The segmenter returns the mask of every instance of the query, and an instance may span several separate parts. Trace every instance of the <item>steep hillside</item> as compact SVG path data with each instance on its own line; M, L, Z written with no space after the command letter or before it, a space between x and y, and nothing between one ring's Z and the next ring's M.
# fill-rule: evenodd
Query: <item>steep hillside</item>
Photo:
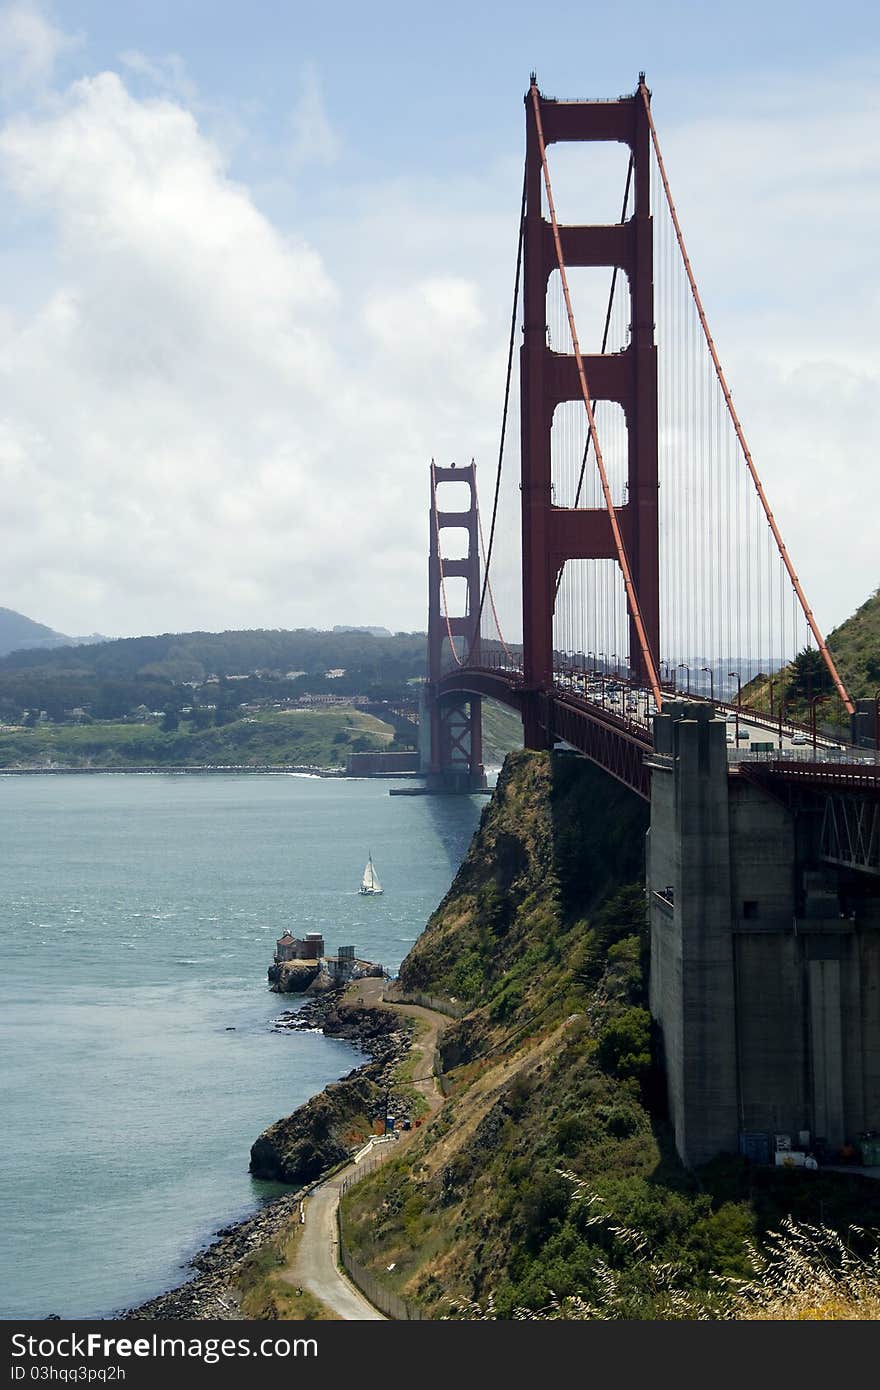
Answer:
M741 1159L718 1160L696 1176L683 1170L674 1153L664 1118L663 1087L654 1067L647 999L643 865L647 807L583 760L564 755L512 753L454 884L401 968L401 987L462 1000L471 1007L445 1034L440 1048L447 1099L435 1120L387 1164L348 1192L343 1204L343 1233L356 1259L397 1292L421 1304L427 1316L511 1316L516 1308L544 1309L554 1297L579 1296L599 1316L642 1318L721 1316L719 1275L748 1276L749 1242L789 1214L834 1225L880 1225L879 1185L858 1177L750 1169Z
M835 660L839 664L851 694L857 698L871 698L880 684L880 587L848 620L828 634L827 644Z
M817 696L826 694L829 698L819 703L816 718L821 726L844 736L848 734L849 721L822 659L815 646L801 651L793 662L774 673L772 685L766 674L760 674L742 688L743 703L768 713L772 707L778 714L780 698L784 700L786 716L805 723L810 722L810 700ZM880 588L854 614L826 636L828 647L852 699L872 699L880 686Z

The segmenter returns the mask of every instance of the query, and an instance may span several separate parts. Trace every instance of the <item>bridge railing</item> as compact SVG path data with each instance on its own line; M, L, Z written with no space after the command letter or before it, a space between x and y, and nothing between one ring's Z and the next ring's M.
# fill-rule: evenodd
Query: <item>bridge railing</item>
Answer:
M728 746L727 753L729 763L746 762L777 762L813 764L823 763L856 767L880 767L880 750L858 749L847 746L830 747L819 744L814 752L812 746L780 749L774 745L773 749L736 748Z

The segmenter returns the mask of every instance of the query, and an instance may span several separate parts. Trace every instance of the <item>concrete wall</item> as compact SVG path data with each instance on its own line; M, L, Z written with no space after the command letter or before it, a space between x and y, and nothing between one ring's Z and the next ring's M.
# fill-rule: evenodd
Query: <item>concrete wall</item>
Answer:
M733 942L730 927L730 843L725 724L712 718L709 705L669 702L665 713L655 718L655 749L660 756L652 762L651 883L652 942L657 941L658 978L651 991L652 1011L660 1026L670 1081L670 1109L678 1150L696 1164L723 1148L736 1148L738 1131ZM664 882L652 877L660 871Z
M837 870L818 861L818 814L793 813L740 776L728 776L724 722L711 719L708 707L669 701L655 721L651 815L647 860L651 927L650 1006L661 1033L671 1119L680 1156L694 1166L721 1152L737 1152L740 1132L761 1132L790 1135L796 1148L799 1130L824 1141L829 1151L880 1125L880 900L869 882L851 877L841 894Z

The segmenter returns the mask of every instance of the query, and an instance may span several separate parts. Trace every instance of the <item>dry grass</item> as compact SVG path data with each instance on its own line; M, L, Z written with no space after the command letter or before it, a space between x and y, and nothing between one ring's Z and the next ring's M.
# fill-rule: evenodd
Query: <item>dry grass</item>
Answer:
M748 1279L715 1278L709 1290L696 1290L686 1285L684 1274L673 1262L653 1262L644 1235L615 1221L600 1197L570 1173L559 1173L575 1185L574 1199L591 1208L586 1225L600 1225L635 1259L627 1261L626 1276L605 1262L597 1266L597 1292L590 1300L577 1296L552 1300L542 1309L517 1308L512 1315L515 1320L597 1320L645 1318L638 1305L651 1307L650 1318L658 1320L880 1320L880 1232L850 1225L845 1233L785 1218L780 1229L769 1234L762 1248L750 1243L748 1249L752 1272ZM483 1305L464 1299L452 1299L453 1316L469 1320L493 1320L497 1316L491 1296ZM638 1272L638 1294L633 1294L633 1269Z

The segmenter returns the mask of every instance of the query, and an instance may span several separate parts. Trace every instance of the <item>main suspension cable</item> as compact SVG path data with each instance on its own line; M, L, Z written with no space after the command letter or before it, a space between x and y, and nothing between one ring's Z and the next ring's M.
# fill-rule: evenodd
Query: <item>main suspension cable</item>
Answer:
M481 602L488 593L491 610L501 646L509 662L513 663L513 658L500 625L489 575L489 569L484 537L477 485L476 469L474 469L474 484L480 553L484 569L484 581ZM473 642L468 656L469 665L475 642L479 639L479 624Z

